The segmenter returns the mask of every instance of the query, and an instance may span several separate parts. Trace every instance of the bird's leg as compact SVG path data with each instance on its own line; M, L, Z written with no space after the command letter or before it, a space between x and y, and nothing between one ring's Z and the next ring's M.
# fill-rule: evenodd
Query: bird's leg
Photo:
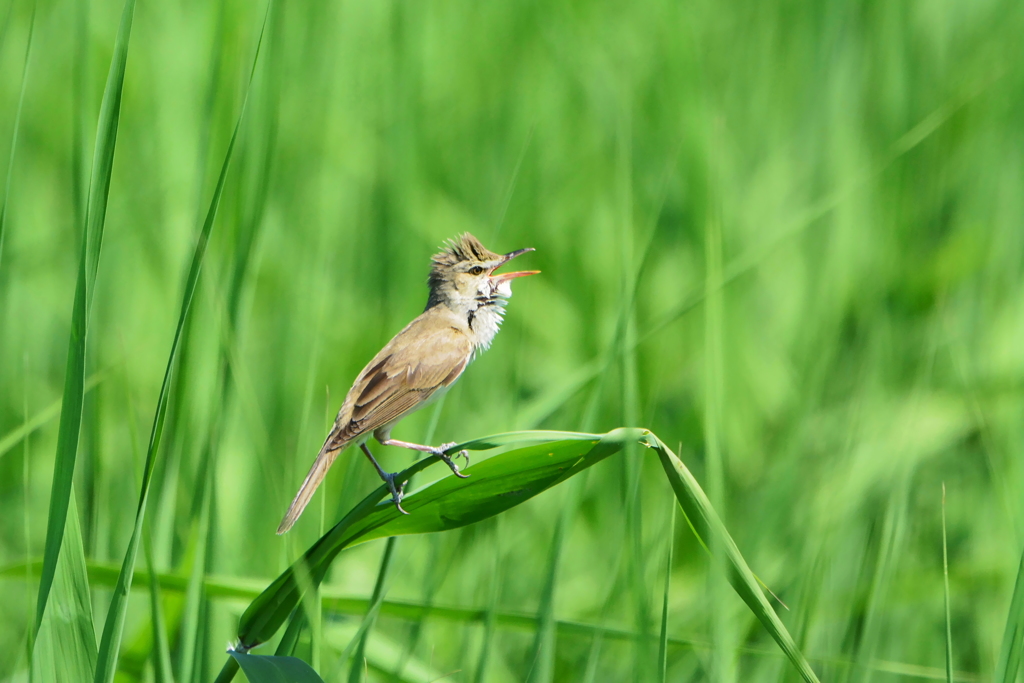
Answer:
M383 445L403 447L431 454L442 460L452 471L457 476L461 478L468 478L469 475L461 473L459 467L453 462L452 457L445 452L451 447L456 445L456 442L444 443L437 447L422 445L388 438L380 441ZM460 456L464 458L468 468L469 460L469 456L467 450L462 450L455 456Z
M392 495L392 501L400 512L404 514L410 514L402 508L400 504L404 494L404 488L405 482L401 482L397 488L395 482L396 473L391 473L385 472L377 462L365 442L359 445L365 454L376 469L380 477L386 484Z

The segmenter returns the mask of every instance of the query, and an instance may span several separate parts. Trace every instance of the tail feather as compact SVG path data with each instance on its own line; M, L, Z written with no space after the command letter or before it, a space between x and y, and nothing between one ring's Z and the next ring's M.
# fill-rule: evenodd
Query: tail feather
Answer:
M349 442L335 443L329 438L318 455L286 513L276 532L278 535L283 534L290 530L311 500L316 490L325 477L329 469L337 457L347 446Z

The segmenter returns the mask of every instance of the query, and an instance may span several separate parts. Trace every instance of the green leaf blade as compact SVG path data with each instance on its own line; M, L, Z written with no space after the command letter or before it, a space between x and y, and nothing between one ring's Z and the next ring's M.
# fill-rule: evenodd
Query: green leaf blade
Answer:
M151 483L166 416L173 372L180 341L189 313L220 202L245 110L245 105L252 82L266 26L265 18L255 53L246 93L223 161L215 190L194 250L184 290L178 319L161 386L149 441L135 522L105 622L94 678L95 683L111 683L114 678L119 648L127 615L128 601L143 528ZM133 11L134 0L127 0L125 11L130 29L130 3Z
M323 679L307 664L300 659L293 657L267 656L244 654L232 652L231 656L238 664L248 679L250 683L323 683Z
M406 497L402 504L411 514L401 516L390 502L378 503L388 493L384 486L378 487L310 548L299 560L277 578L249 607L241 617L238 636L244 646L251 647L269 640L289 616L301 597L301 590L293 575L299 562L310 568L316 582L320 580L335 557L344 547L387 536L424 533L453 529L488 518L525 501L622 449L626 443L637 441L646 431L638 429L618 429L603 435L556 432L521 432L480 439L451 447L449 453L462 449L484 450L511 443L516 439L540 443L500 454L466 469L470 478L447 477ZM405 479L438 460L427 457L401 473L400 479Z
M57 561L52 589L52 598L48 603L34 645L32 656L32 680L38 683L58 683L62 681L84 681L91 677L97 655L90 590L80 524L74 498L72 493L61 552Z
M1017 675L1020 663L1022 647L1024 643L1024 554L1022 554L1016 578L1003 635L998 662L993 680L999 683L1014 683L1017 679Z
M807 683L819 683L817 676L796 645L794 640L765 597L744 558L694 477L673 452L652 434L648 433L647 444L656 450L674 492L694 531L706 548L715 547L724 553L729 573L729 578L734 588L782 650ZM713 537L714 545L708 543Z
M56 457L48 516L43 569L37 600L35 632L39 630L50 594L65 531L81 428L84 399L88 319L98 267L119 119L127 52L136 0L125 0L100 110L77 282L74 300Z

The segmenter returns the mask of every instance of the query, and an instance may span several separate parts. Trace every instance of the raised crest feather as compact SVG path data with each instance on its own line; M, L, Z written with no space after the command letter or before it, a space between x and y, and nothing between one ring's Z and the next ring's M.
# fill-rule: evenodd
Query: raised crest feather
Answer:
M467 232L453 239L447 240L442 246L442 251L432 257L433 266L451 267L461 262L470 260L483 261L490 261L500 259L500 255L488 250L475 236Z

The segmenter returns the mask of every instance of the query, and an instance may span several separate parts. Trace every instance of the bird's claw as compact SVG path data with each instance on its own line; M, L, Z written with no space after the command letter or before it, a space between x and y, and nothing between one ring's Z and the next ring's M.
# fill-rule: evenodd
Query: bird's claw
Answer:
M392 495L392 501L399 512L403 514L409 514L400 504L404 496L404 491L405 481L396 487L395 482L396 473L386 473L384 479L387 486Z
M446 453L447 449L457 445L456 442L452 442L443 444L435 449L434 454L448 466L457 477L462 478L468 478L469 474L462 474L458 466L454 462L451 456ZM467 450L462 450L454 457L464 457L467 468L469 464L469 456Z

